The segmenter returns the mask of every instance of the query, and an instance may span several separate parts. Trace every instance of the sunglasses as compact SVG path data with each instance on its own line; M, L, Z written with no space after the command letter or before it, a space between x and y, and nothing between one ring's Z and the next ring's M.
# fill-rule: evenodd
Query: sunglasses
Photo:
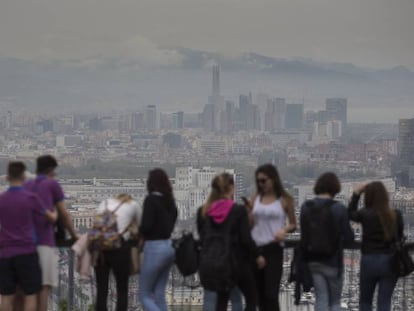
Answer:
M268 179L266 178L260 178L256 180L258 184L265 184L266 183Z

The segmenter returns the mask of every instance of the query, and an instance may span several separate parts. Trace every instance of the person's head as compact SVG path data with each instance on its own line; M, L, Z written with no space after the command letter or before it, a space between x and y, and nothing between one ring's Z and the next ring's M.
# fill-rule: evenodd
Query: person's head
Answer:
M10 184L23 183L25 179L25 175L26 167L24 163L19 161L14 161L16 162L10 162L8 165L7 174L7 178Z
M203 216L205 216L212 203L221 199L233 199L234 195L234 179L232 175L228 173L224 172L214 177L211 184L211 191L208 198L206 202L203 206Z
M42 155L44 156L39 156L36 161L36 174L40 174L53 177L53 176L58 165L57 161L53 156L49 155Z
M284 188L278 172L275 166L271 164L265 164L258 167L255 174L257 191L259 195L269 194L273 193L279 198L286 194L286 192Z
M168 197L173 197L173 192L171 184L169 178L167 174L163 169L159 168L152 169L149 173L147 181L147 190L149 193L154 192L158 192Z
M125 203L129 202L133 200L132 196L126 193L120 193L122 194L118 194L116 197L117 200L123 203Z
M389 198L388 193L383 183L378 181L374 181L366 185L364 189L364 193L365 199L364 198L365 207L369 209L375 209L377 212L380 219L381 225L384 232L384 238L388 241L392 239L395 231L396 221L396 216L394 212L390 207Z
M314 190L315 195L328 195L333 198L341 191L341 185L339 180L336 174L331 172L327 172L321 175L320 175L316 182L313 190Z

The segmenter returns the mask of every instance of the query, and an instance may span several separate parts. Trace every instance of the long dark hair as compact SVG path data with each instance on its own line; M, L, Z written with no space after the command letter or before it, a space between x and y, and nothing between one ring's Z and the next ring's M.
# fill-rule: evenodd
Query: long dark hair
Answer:
M147 190L149 193L154 192L158 192L169 198L173 198L173 192L172 187L167 174L163 169L159 168L156 168L150 171L149 172L149 173L147 181Z
M383 183L378 181L375 181L368 184L365 188L365 204L366 208L372 209L376 210L380 220L381 226L383 230L384 234L384 239L389 242L394 237L396 230L396 213L392 210L390 206L388 193Z
M270 164L265 164L258 167L255 173L257 193L261 196L264 194L262 188L257 180L257 177L259 173L261 173L265 175L270 179L272 180L273 184L273 189L274 193L277 197L278 198L282 198L288 201L289 202L293 202L293 198L284 188L277 169L274 165Z
M202 216L206 216L208 210L212 204L214 202L223 198L230 191L230 187L234 185L234 180L232 175L228 173L221 173L213 178L211 185L211 191L207 200L203 206L202 209Z

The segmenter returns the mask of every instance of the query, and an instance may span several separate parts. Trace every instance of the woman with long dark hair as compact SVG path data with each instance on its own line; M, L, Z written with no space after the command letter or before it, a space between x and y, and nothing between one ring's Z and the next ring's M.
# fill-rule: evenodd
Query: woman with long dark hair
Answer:
M279 303L279 291L283 268L283 243L288 233L293 232L296 228L296 221L293 198L284 188L276 167L271 164L266 164L259 167L255 172L257 192L252 201L252 215L253 221L252 236L258 247L259 253L264 256L266 263L265 269L256 269L256 283L258 290L260 311L276 311L280 310Z
M363 232L361 251L362 255L361 259L360 278L360 311L372 311L372 302L375 289L378 285L378 294L377 311L387 311L391 310L391 300L393 291L397 281L397 276L391 271L391 258L395 241L401 239L403 235L403 220L400 212L391 208L388 193L383 183L377 181L366 184L361 184L355 187L348 209L350 219L356 222L361 223ZM362 194L365 196L363 208L358 210L359 199Z
M174 261L174 251L170 237L175 225L177 217L177 209L171 185L168 177L164 170L157 168L150 171L147 182L147 188L148 194L144 201L143 208L143 213L140 228L140 235L144 238L143 261L139 278L139 297L145 311L167 311L167 305L165 295L166 288L170 271Z
M264 267L265 263L264 258L257 254L255 244L251 237L247 212L244 206L236 204L233 199L234 195L234 183L233 176L227 173L223 173L216 176L212 181L210 194L205 204L199 210L197 214L197 227L199 232L202 249L205 245L206 241L205 237L209 234L208 230L213 230L212 227L222 231L226 228L225 232L229 232L231 237L231 252L233 256L234 264L233 268L237 267L232 275L235 285L239 287L245 298L246 306L245 310L252 311L256 310L257 299L253 271L251 267L252 260L260 267ZM227 310L227 306L230 295L230 290L224 291L216 290L217 296L216 306L214 310L219 311ZM200 276L203 286L207 285L203 282L203 276L200 270ZM217 284L217 279L214 279L213 283ZM204 254L202 250L201 256ZM214 290L212 287L208 289Z

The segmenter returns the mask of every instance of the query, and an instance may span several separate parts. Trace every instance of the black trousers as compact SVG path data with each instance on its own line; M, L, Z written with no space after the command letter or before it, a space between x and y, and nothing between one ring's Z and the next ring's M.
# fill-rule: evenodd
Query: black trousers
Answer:
M244 296L246 305L245 310L248 311L256 311L257 303L257 292L256 290L254 274L251 263L247 262L240 262L238 265L239 270L238 273L237 283L236 285L240 290ZM230 292L218 292L217 294L216 311L226 311L229 299Z
M266 260L266 265L264 269L255 269L255 275L258 294L258 303L260 311L280 311L279 300L279 294L280 286L283 270L283 249L278 243L272 243L258 248L259 252Z
M99 257L95 270L97 286L97 294L96 311L107 311L108 284L110 272L112 271L115 278L116 284L117 296L116 311L127 311L128 305L128 287L130 272L130 247L125 245L122 248L114 251L106 251L101 255Z

